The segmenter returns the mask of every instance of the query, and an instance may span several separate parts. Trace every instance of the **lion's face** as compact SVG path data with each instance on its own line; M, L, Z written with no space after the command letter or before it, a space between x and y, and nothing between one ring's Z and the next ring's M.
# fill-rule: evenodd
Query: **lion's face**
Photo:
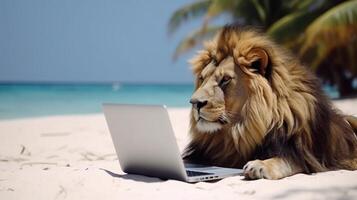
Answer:
M217 40L206 44L206 48L202 51L192 60L193 70L196 77L195 90L191 98L190 103L192 104L191 121L192 128L199 132L208 133L212 133L230 126L240 120L242 108L249 97L254 91L254 80L256 80L261 84L268 83L264 76L266 68L268 64L268 56L264 49L241 45L242 48L235 48L236 51L230 54L220 52Z
M204 68L196 74L196 89L191 98L191 102L193 107L192 114L198 131L203 132L214 132L220 129L232 121L235 121L238 113L246 95L246 90L244 87L244 77L241 70L235 70L235 65L232 57L228 57L219 62L213 58L212 58Z

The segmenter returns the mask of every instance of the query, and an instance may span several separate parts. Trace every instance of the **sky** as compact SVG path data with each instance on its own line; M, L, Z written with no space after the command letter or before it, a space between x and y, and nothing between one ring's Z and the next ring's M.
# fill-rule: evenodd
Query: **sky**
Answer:
M172 13L178 8L192 1L190 0L132 0L128 1L114 0L0 0L0 82L119 82L142 83L191 83L193 79L187 60L194 55L193 51L173 62L172 57L174 50L180 39L200 25L201 21L198 19L181 27L177 33L171 36L167 35L167 24Z

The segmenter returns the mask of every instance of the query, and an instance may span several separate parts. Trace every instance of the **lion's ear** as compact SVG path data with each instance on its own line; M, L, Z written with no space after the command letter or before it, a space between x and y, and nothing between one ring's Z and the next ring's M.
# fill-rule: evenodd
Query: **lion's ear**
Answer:
M269 58L267 53L264 49L258 48L253 48L252 51L251 49L246 57L246 58L250 64L250 67L252 71L257 72L264 76L266 75L266 70L269 62Z

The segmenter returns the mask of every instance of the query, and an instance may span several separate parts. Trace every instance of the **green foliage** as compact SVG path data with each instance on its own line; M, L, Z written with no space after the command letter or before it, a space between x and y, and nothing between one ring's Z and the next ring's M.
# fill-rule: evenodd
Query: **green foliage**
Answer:
M292 46L294 45L296 40L292 38L297 38L304 30L308 24L310 24L319 14L318 12L312 13L307 10L303 10L298 12L294 12L283 17L270 26L267 32L270 36L276 39L276 41L281 42L279 43L284 43L288 46Z
M312 62L312 66L315 70L319 65L328 55L333 49L341 47L348 47L353 41L351 40L356 40L357 32L357 1L348 1L338 5L334 7L315 19L306 29L302 39L303 43L299 54L302 55L306 54L310 49L316 48L317 50L316 56ZM351 50L355 52L354 56L357 55L357 46L350 46L353 48ZM354 72L356 72L356 66L354 66Z
M208 9L212 3L212 0L201 0L193 3L189 5L187 5L175 11L171 17L169 21L169 33L171 33L175 32L180 25L184 22L191 19L201 16L206 13Z
M178 56L182 54L188 50L186 49L191 49L198 45L198 43L206 38L208 38L214 36L218 30L219 30L223 27L219 26L209 26L204 29L200 28L197 30L196 30L183 39L176 48L173 57L174 60L178 58ZM204 32L204 34L201 33Z

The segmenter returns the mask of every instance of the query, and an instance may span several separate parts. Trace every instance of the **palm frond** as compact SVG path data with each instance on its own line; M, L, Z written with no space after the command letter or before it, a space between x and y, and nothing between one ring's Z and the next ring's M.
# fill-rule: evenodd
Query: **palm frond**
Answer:
M307 28L304 34L304 38L300 52L300 55L303 55L311 49L317 49L317 56L314 60L312 67L316 68L320 63L329 53L333 48L344 46L349 47L352 39L357 37L357 0L352 0L340 4L332 8L319 17L310 24Z
M168 30L169 34L171 34L176 31L179 26L184 22L190 19L201 16L205 14L212 3L212 0L200 0L193 3L180 8L181 9L176 10L171 17L168 24Z
M204 29L200 28L199 29L194 31L181 41L176 48L173 57L174 61L175 60L181 55L186 52L192 49L196 46L200 44L204 39L211 37L219 31L222 27L223 26L209 26L205 28Z
M312 8L310 7L315 7L319 5L323 4L323 1L310 0L295 0L291 1L290 5L293 10L297 11L302 10L307 10Z
M270 27L267 31L268 34L277 41L283 43L288 44L286 45L290 46L297 42L296 37L300 36L299 35L320 13L318 12L312 13L306 10L298 12L294 12L287 15L274 23Z
M262 6L258 0L253 0L251 1L255 8L256 8L257 12L257 13L259 17L262 22L266 22L266 14L267 16L266 10L264 10L263 4Z
M206 16L209 17L213 17L218 15L224 12L224 11L228 11L232 9L234 9L235 5L240 0L231 1L233 0L212 0L212 2L210 6L207 11Z

